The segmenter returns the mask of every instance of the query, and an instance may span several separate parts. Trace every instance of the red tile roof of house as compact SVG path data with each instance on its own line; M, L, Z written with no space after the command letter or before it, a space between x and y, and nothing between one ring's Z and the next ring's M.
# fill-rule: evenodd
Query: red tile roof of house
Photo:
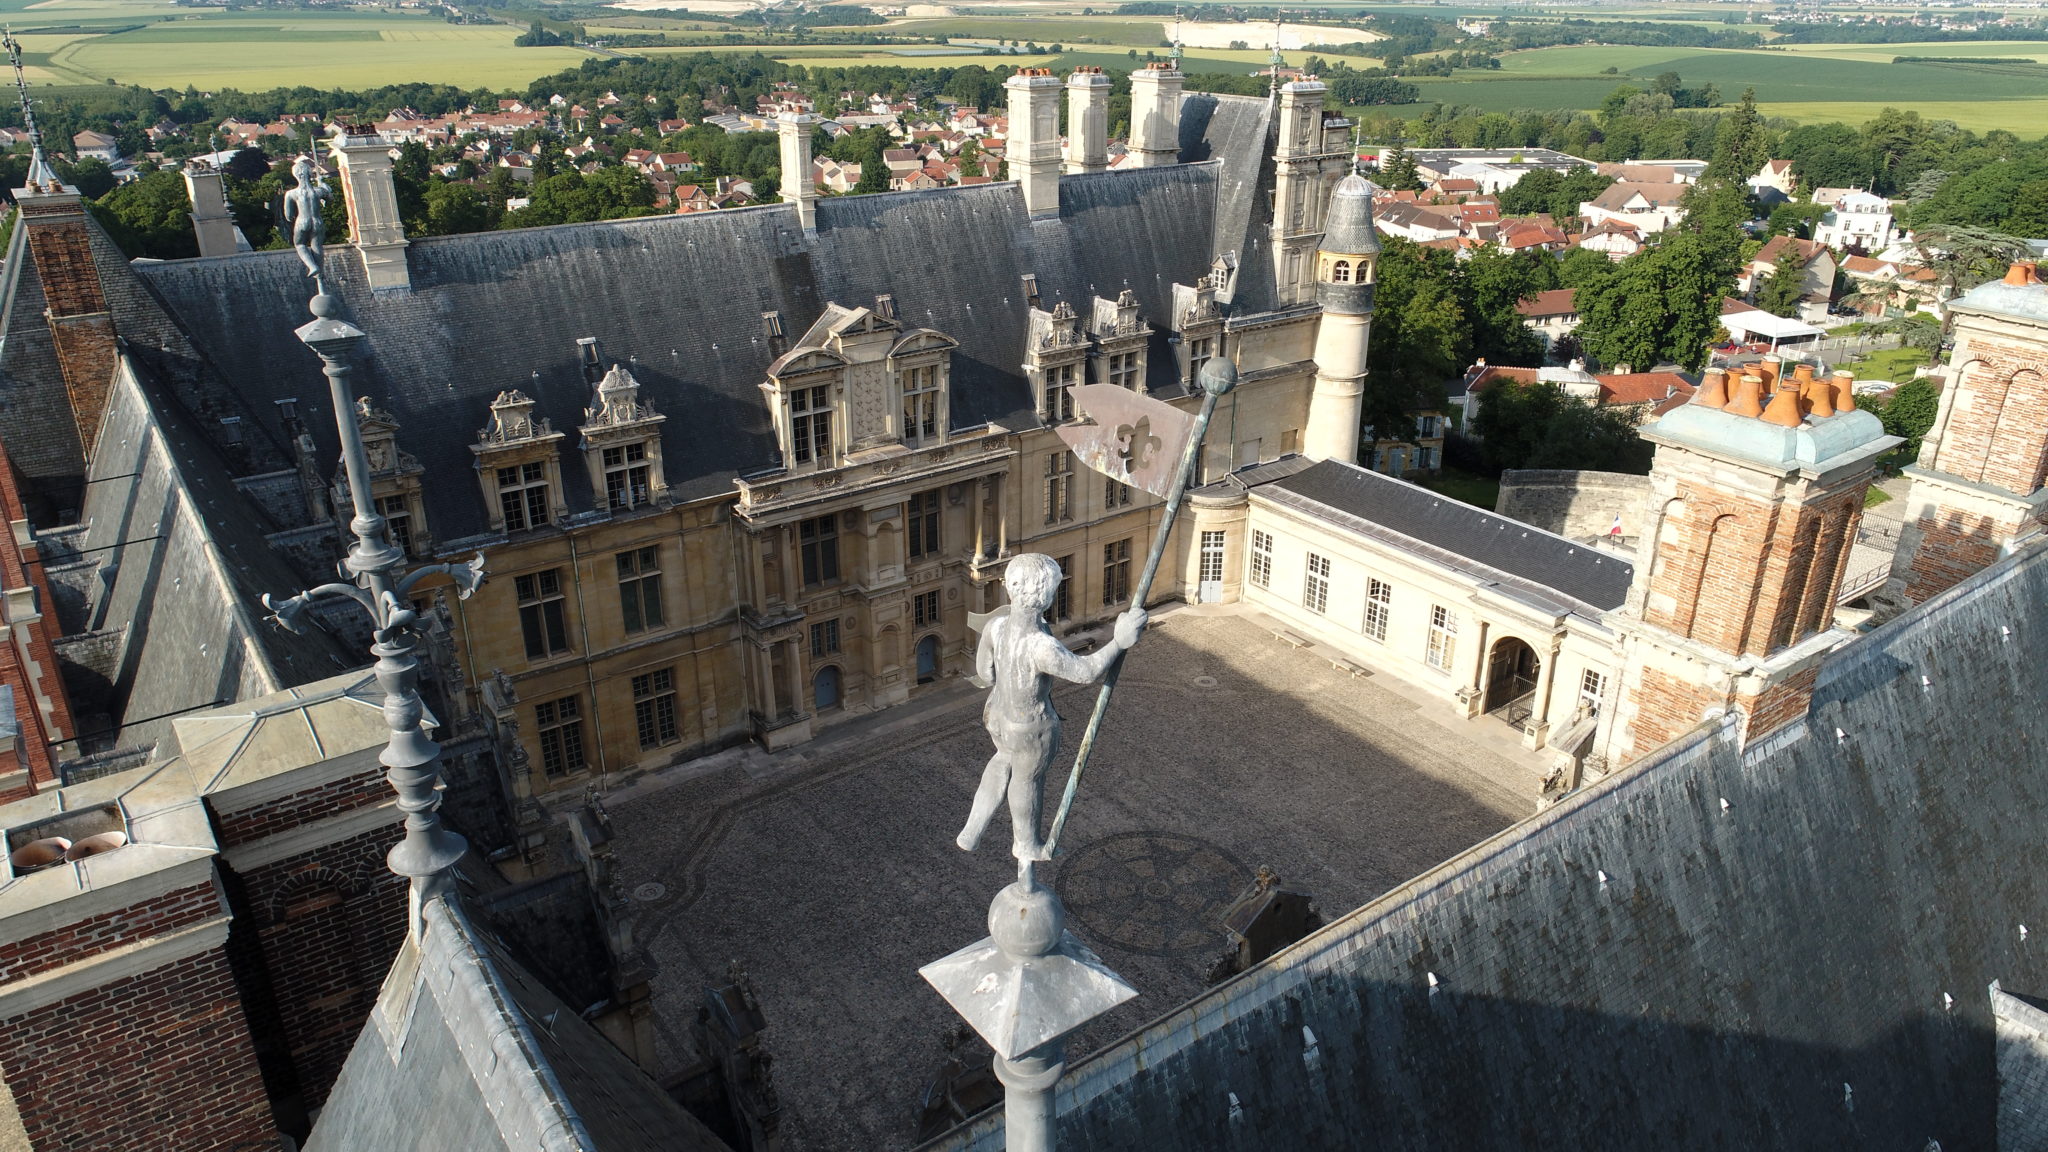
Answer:
M1649 403L1661 403L1675 396L1681 402L1692 394L1694 386L1677 373L1652 371L1621 374L1596 374L1596 379L1600 382L1603 402L1618 405Z
M1567 315L1576 311L1574 304L1575 289L1566 288L1540 292L1517 302L1515 308L1517 313L1525 317L1542 317Z

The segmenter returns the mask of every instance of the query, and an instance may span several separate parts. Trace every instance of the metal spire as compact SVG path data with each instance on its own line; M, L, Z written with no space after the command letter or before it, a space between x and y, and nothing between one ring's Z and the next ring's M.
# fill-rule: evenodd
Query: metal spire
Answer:
M13 37L10 26L0 30L0 42L7 50L17 86L25 130L29 135L32 146L31 160L27 175L27 187L39 190L61 183L46 161L41 134L33 116L33 102L29 95L19 42Z
M1269 99L1277 98L1277 91L1281 69L1284 65L1284 58L1281 51L1281 42L1283 31L1283 23L1276 15L1270 53Z
M1352 174L1363 176L1363 169L1360 151L1362 144L1362 123L1354 120L1351 162L1350 166Z
M314 319L296 330L297 337L319 356L329 387L354 514L350 527L355 537L341 566L354 582L325 584L276 603L266 594L262 599L280 625L296 633L313 600L330 597L350 598L371 615L374 624L373 675L385 694L381 708L391 735L380 758L405 814L405 837L387 854L388 867L410 881L408 933L420 932L425 900L450 886L453 866L467 850L466 840L443 825L439 817L439 746L425 734L425 708L418 691L418 614L411 604L412 589L428 575L447 575L465 600L485 578L483 554L464 564L432 564L405 572L406 552L393 542L388 521L376 511L369 458L356 416L371 411L369 398L349 399L350 353L366 339L365 333L338 317L339 302L328 290L324 274L322 203L332 195L319 179L311 156L300 156L293 167L300 184L286 194L285 214L299 255L316 290L309 304Z
M1177 70L1182 57L1182 34L1181 30L1182 16L1180 7L1176 4L1170 56Z

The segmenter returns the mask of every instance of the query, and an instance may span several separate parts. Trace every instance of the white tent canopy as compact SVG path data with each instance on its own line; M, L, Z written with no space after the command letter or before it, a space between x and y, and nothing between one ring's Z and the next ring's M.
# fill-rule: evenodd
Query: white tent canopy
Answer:
M1744 341L1767 341L1774 346L1783 343L1808 341L1823 334L1823 330L1795 319L1779 317L1753 307L1741 306L1739 310L1724 308L1720 321L1732 336Z

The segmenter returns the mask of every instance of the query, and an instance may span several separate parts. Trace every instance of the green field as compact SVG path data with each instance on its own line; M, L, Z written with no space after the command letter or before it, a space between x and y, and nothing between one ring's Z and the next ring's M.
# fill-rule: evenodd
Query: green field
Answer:
M2048 45L1973 42L1961 44L1801 45L1796 51L1681 49L1626 46L1564 46L1507 54L1499 71L1462 72L1451 78L1414 78L1425 100L1473 106L1488 111L1597 108L1618 84L1641 85L1662 72L1676 72L1690 87L1714 82L1728 101L1752 86L1765 113L1806 121L1839 120L1853 124L1868 121L1888 105L1913 108L1929 119L1946 119L1975 130L2001 128L2032 137L2048 132L2048 65L1891 63L1893 55L1928 55L2033 57L2048 61Z

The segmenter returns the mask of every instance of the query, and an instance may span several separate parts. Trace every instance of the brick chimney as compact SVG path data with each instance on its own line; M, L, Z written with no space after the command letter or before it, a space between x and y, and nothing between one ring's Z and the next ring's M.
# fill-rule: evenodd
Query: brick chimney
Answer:
M15 191L19 222L45 298L45 318L73 414L84 460L91 458L114 373L117 354L116 333L92 249L92 231L98 227L87 220L83 199L75 187L61 184L36 151L25 186Z
M2048 333L2048 291L2032 262L2014 263L2002 280L1982 285L1948 304L1954 320L1955 344L1935 423L1923 440L1917 463L1904 469L1911 482L1894 572L1885 596L1921 603L2007 555L2042 543L2048 511Z
M1838 407L1836 384L1814 380L1810 370L1787 376L1775 359L1757 366L1727 395L1724 375L1711 376L1688 403L1640 429L1657 448L1643 538L1627 602L1608 618L1623 638L1620 700L1599 739L1610 763L1626 762L1679 736L1718 711L1733 709L1745 717L1747 738L1755 738L1805 715L1822 658L1846 636L1833 626L1836 605L1877 458L1900 442L1871 414Z
M226 199L222 172L205 160L193 160L184 165L183 174L192 208L191 216L201 258L230 255L238 250L235 225Z
M1010 177L1020 184L1028 213L1033 216L1055 215L1058 211L1058 184L1061 162L1058 117L1061 82L1048 68L1021 68L1007 80L1009 133L1006 151Z
M1107 119L1111 82L1100 66L1082 66L1067 78L1068 108L1068 154L1066 173L1073 174L1104 171L1108 166L1107 143Z
M396 200L390 144L371 124L336 124L331 148L344 188L350 239L361 258L369 286L374 291L409 290L410 284L405 252L407 244Z
M777 119L781 168L780 197L783 202L795 205L802 230L808 235L815 232L816 203L817 199L812 161L812 135L817 121L815 116L799 111L783 111Z

